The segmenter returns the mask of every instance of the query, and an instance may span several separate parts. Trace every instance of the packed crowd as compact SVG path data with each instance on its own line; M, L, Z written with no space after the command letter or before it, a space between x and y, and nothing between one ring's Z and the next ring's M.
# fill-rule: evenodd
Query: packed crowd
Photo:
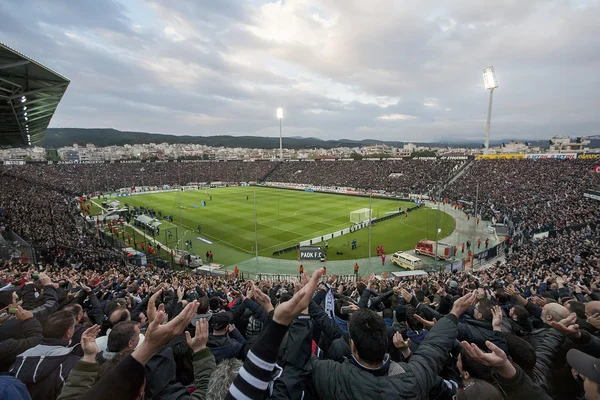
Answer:
M57 265L34 266L13 262L0 262L0 370L0 395L12 399L245 399L351 399L356 398L463 399L600 399L600 280L600 231L593 225L523 246L505 262L477 271L442 272L423 277L379 279L372 275L355 282L344 282L317 269L311 277L305 274L292 281L270 282L192 275L180 271L152 270L111 262L77 266Z
M584 222L600 210L599 203L582 198L584 190L599 183L597 175L593 172L594 160L525 159L521 160L476 160L453 184L447 184L465 162L452 160L424 160L305 162L286 162L282 163L266 161L248 162L237 161L184 163L133 163L0 166L0 174L6 179L23 180L30 183L28 190L54 189L74 195L104 192L121 188L215 182L277 182L381 190L407 195L413 193L431 195L444 186L443 196L453 201L462 200L477 203L484 219L510 220L519 225L527 233L559 228ZM22 205L21 197L11 196Z
M268 161L246 162L238 161L229 161L225 162L185 162L171 163L159 162L139 163L63 164L32 164L0 167L0 172L18 179L25 179L31 182L47 184L75 195L103 192L125 188L148 186L178 185L191 183L214 182L246 182L262 180L278 163Z
M485 220L495 216L501 221L506 217L517 224L522 224L524 233L530 233L584 223L600 213L600 205L597 201L584 199L583 193L586 189L596 186L600 183L598 175L593 170L596 161L587 159L566 160L554 159L524 159L520 160L477 160L455 181L445 189L444 196L454 200L478 201L478 206Z
M377 189L401 193L429 193L450 178L461 162L446 160L416 160L374 161L365 160L361 161L309 162L286 162L282 163L265 161L248 162L236 161L219 162L167 163L156 162L148 163L58 164L53 165L39 164L0 167L0 171L16 178L23 178L33 182L43 183L79 195L131 187L171 185L210 182L255 182L265 180L271 182L300 183L322 186L340 186Z
M292 162L280 164L268 177L268 181L272 182L295 183L306 183L318 186L329 186L350 187L388 191L406 195L413 193L424 194L431 194L452 176L463 161L445 160L385 160L381 161L364 160L360 161L310 162Z
M118 250L114 249L99 238L88 234L82 229L80 216L77 204L70 196L64 194L45 185L37 185L23 179L16 179L12 177L0 174L0 231L13 231L40 252L40 258L50 263L55 263L60 266L67 266L85 263L90 266L109 261L115 261L121 258Z

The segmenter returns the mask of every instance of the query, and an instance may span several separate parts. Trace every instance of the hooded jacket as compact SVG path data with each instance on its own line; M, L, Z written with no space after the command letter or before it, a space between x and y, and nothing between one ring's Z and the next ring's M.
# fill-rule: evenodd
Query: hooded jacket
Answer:
M75 349L80 345L78 344L73 347L67 347L69 341L60 339L42 339L41 343L19 355L9 371L13 375L24 383L25 383L33 400L52 400L57 398L70 371L74 368L80 357L74 354Z
M229 334L231 335L209 335L209 339L207 345L215 359L217 364L223 360L229 358L244 358L243 349L245 340L236 329Z

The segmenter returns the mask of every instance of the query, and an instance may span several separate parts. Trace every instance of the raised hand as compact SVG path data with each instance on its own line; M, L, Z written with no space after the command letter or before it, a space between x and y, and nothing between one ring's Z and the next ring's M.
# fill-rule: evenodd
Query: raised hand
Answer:
M303 273L301 277L301 286L303 287L309 282L310 278L309 274L307 272L303 272Z
M47 274L43 273L40 273L38 278L40 282L43 286L47 286L52 284L52 282L50 278Z
M410 302L412 298L412 294L409 293L406 289L402 289L401 292L401 294L407 304L410 303Z
M148 302L147 309L148 320L151 322L155 319L157 313L156 306L156 301L158 298L162 293L162 288L155 293L151 296Z
M25 310L19 305L18 307L17 305L16 316L17 320L22 321L29 320L27 319L33 318L33 315L31 311Z
M453 305L451 312L453 314L457 317L459 317L464 313L469 310L472 305L476 302L477 298L473 292L470 292L456 300Z
M597 329L600 329L600 314L596 313L589 317L587 318L587 322L589 323Z
M174 338L183 332L190 323L196 312L198 305L198 301L193 301L187 305L179 315L166 324L161 325L160 322L164 320L166 315L163 311L159 311L155 319L150 324L147 329L144 342L134 351L132 356L143 365L153 356L155 352Z
M402 351L410 347L411 340L410 338L405 341L404 340L401 333L400 332L396 332L393 337L393 343L396 348Z
M441 285L437 282L434 282L434 287L435 287L437 292L440 296L445 297L447 294L445 288L446 287Z
M331 274L331 275L328 279L328 281L327 281L329 285L333 285L337 279L337 276L335 274Z
M429 330L430 329L437 323L437 321L434 317L433 321L429 321L423 318L419 315L418 314L414 314L415 319L422 324L425 328Z
M296 317L298 315L307 308L314 292L317 287L322 275L323 271L322 269L318 269L313 274L308 283L288 301L279 305L275 310L272 320L282 325L289 326Z
M270 297L260 290L253 285L253 287L252 292L254 296L254 300L268 312L269 312L273 310L273 306Z
M579 326L580 325L576 324L577 318L575 313L571 313L569 316L563 319L558 322L554 321L550 321L548 322L550 326L560 332L566 336L574 338L578 338L582 335L579 331Z
M185 332L186 340L187 343L194 353L196 353L206 348L207 340L208 342L209 332L208 324L207 320L201 319L196 322L196 326L195 335L193 339L188 331Z
M502 317L503 317L501 308L497 305L492 308L493 321L492 319L492 323L493 329L495 331L502 331Z
M83 361L91 363L95 363L96 357L99 350L96 342L96 338L101 331L101 327L98 325L94 325L83 332L80 342L84 354Z
M489 341L484 342L491 352L492 353L484 353L477 345L471 344L465 341L460 342L465 350L466 350L470 357L480 364L486 366L495 368L502 377L509 378L513 377L516 373L516 370L507 357L504 351Z
M177 292L178 300L181 302L185 294L185 288L182 286L181 286L177 288Z

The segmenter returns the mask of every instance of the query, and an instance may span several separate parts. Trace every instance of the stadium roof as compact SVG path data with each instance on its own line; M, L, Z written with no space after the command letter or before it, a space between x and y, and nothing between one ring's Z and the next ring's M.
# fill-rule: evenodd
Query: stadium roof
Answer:
M0 44L0 147L28 145L42 140L51 119L70 82L68 79L36 61L1 43Z

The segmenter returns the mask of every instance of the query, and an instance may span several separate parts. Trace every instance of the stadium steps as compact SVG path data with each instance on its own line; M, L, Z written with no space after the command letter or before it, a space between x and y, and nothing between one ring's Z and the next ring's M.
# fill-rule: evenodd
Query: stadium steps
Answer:
M466 170L472 166L476 159L472 159L467 162L460 168L459 169L453 177L442 186L442 191L444 190L461 176L463 175Z
M270 175L283 163L281 162L277 162L274 167L269 170L264 176L259 179L259 181L260 183L265 182Z

